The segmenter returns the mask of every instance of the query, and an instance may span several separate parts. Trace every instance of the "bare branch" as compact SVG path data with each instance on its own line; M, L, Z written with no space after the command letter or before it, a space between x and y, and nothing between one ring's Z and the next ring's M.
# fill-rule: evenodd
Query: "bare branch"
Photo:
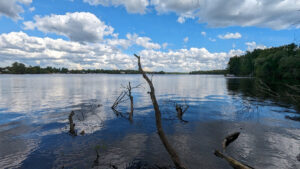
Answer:
M170 156L177 169L185 169L185 168L181 162L181 161L175 150L173 148L168 141L166 136L163 130L161 120L161 113L156 99L154 85L153 87L152 81L151 81L143 70L141 65L140 56L139 56L135 54L134 55L138 60L138 68L143 77L146 81L148 84L150 88L150 95L155 112L156 121L156 125L159 137Z
M254 169L254 168L240 162L236 160L229 156L227 156L223 154L217 150L215 150L214 154L218 157L225 159L233 168L238 169Z

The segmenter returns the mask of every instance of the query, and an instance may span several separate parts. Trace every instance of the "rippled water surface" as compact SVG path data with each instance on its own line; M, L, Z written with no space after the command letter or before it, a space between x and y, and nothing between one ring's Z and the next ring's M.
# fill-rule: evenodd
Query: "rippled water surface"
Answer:
M108 168L110 163L124 169L133 160L141 159L153 164L168 165L172 163L160 141L155 129L155 118L150 98L147 93L148 87L140 75L110 75L102 74L92 75L87 74L83 75L0 75L0 168L91 168L96 158L95 148L99 150L99 168ZM178 153L187 168L231 168L226 162L212 155L215 149L221 149L221 142L226 135L238 131L242 132L240 137L227 148L227 154L243 162L256 168L300 168L300 163L296 158L300 151L300 122L288 119L287 116L298 116L299 112L296 107L283 99L260 96L253 90L254 86L253 79L229 79L222 76L210 75L153 75L153 79L160 108L163 114L163 126L169 140ZM124 116L117 115L110 107L118 96L129 81L135 86L142 83L142 87L133 90L134 104L134 113L133 122L128 121L126 117L129 107L129 102L124 102L117 108ZM86 134L82 136L73 137L68 134L68 115L73 109L75 113L74 120L78 132L84 130ZM183 117L189 123L183 123L176 118L175 103L189 105L190 107Z

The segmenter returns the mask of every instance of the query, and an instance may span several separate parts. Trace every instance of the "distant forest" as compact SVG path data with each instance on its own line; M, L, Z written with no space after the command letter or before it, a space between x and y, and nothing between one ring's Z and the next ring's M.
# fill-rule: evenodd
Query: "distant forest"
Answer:
M220 75L224 74L227 74L227 70L209 70L205 71L193 71L188 74L222 74Z
M285 79L296 80L300 80L300 50L298 45L292 44L288 45L265 49L257 49L252 52L248 52L242 56L237 56L230 58L227 70L229 74L233 74L237 76L250 76L274 80Z
M0 66L0 73L5 74L45 74L60 73L67 74L65 73L77 74L94 73L98 73L117 74L139 74L139 71L137 70L114 70L94 69L88 69L74 70L70 70L67 68L58 68L47 66L49 67L43 68L39 66L30 66L26 67L25 64L16 62L15 62L10 66L2 68ZM148 73L159 74L165 74L165 72L161 71L157 72L150 72Z

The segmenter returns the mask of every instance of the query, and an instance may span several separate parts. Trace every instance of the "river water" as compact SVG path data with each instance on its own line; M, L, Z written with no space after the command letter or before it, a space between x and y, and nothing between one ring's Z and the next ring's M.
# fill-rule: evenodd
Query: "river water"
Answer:
M117 75L99 74L69 75L53 74L49 75L0 75L0 168L92 168L96 157L96 148L99 153L99 168L109 168L110 163L123 169L133 161L146 161L151 164L157 164L163 166L173 165L170 158L160 141L155 128L155 117L147 86L141 75ZM163 127L171 144L176 149L186 168L231 168L227 162L213 155L214 150L222 150L221 144L224 137L234 132L241 132L240 137L227 148L226 154L255 168L300 168L300 162L296 159L300 151L300 122L285 117L299 117L299 109L293 104L283 98L274 98L265 95L261 96L255 88L254 79L245 79L227 78L217 75L156 75L152 77L157 97L163 116ZM134 105L134 113L132 123L126 118L131 104L127 101L119 105L117 109L123 114L118 116L110 107L129 82L134 86L141 84L139 88L133 89ZM85 135L74 137L68 134L68 116L72 110L75 111L74 122L78 133L84 130ZM175 104L190 105L183 117L187 123L178 120L176 115Z

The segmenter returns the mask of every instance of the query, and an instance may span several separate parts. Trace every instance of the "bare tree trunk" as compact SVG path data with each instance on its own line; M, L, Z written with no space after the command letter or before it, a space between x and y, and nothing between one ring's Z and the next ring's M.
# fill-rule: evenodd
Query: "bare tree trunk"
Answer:
M161 120L161 113L156 99L154 85L153 87L152 81L151 81L143 70L141 64L140 60L140 56L137 56L135 53L134 55L138 60L138 65L140 73L144 76L143 77L147 82L150 88L150 95L153 105L155 112L156 121L156 125L159 137L170 156L177 169L185 169L185 168L181 162L179 157L176 152L173 148L168 141L166 136L163 130Z
M129 115L129 119L131 123L133 120L133 110L134 112L133 103L133 97L131 93L131 88L132 90L131 85L129 81L128 90L128 95L130 99L131 105L131 110Z

